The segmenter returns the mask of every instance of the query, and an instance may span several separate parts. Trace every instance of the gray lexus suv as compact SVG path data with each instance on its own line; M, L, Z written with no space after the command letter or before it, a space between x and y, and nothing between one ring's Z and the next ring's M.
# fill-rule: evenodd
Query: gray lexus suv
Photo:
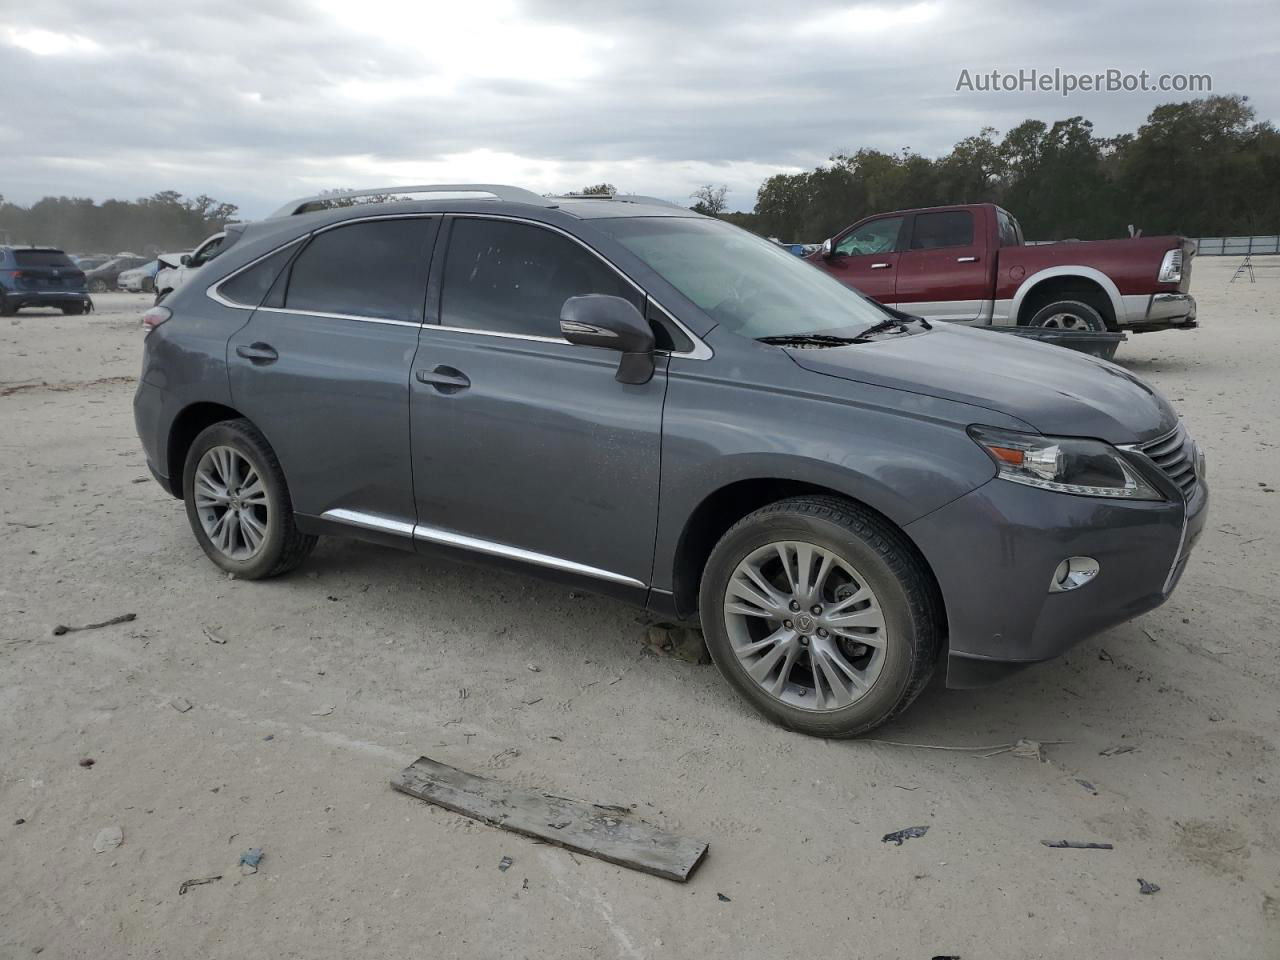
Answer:
M263 222L236 226L219 258L145 317L144 364L134 403L138 431L155 479L184 504L195 537L212 562L246 580L280 575L301 563L321 535L347 536L528 571L644 605L658 617L699 622L721 673L757 709L783 726L823 737L857 736L906 709L941 664L951 687L974 687L1060 653L1087 636L1155 608L1172 593L1206 517L1205 462L1164 397L1120 367L1054 346L908 316L877 306L781 248L717 220L648 198L548 198L507 186L457 185L370 191L296 201Z

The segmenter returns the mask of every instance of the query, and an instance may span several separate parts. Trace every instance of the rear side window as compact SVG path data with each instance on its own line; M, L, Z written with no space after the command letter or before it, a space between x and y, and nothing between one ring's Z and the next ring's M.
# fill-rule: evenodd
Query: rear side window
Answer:
M62 251L50 250L14 250L14 256L17 266L24 267L67 268L75 269L75 265Z
M917 214L914 219L910 249L921 250L959 246L971 246L973 242L973 217L971 211L948 211L944 212Z
M426 273L429 257L428 245L435 223L427 218L366 221L339 227L318 234L299 255L292 266L284 305L289 309L420 323L425 296Z
M297 249L298 244L294 243L270 255L224 282L217 288L217 292L225 299L244 306L256 307L261 304L282 270Z
M583 246L559 234L537 226L503 221L463 218L453 221L443 281L441 325L519 335L560 338L559 317L566 298L593 293L624 297L643 310L645 300L626 280Z
M1021 241L1018 225L1006 211L997 209L997 220L1000 246L1004 247L1019 246Z

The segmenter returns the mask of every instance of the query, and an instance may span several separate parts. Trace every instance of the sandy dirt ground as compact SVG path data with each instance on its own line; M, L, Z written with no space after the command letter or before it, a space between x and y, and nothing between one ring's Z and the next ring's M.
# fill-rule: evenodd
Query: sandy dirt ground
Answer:
M774 729L737 700L714 670L646 652L638 611L541 582L349 542L324 541L300 572L269 583L230 582L204 558L178 504L149 479L130 415L145 296L102 295L91 318L27 311L0 324L0 957L94 958L677 957L1251 958L1280 957L1280 604L1276 590L1280 537L1280 270L1260 271L1257 284L1227 282L1236 263L1205 259L1194 266L1202 329L1132 337L1118 359L1171 396L1209 456L1213 500L1209 525L1177 592L1165 606L991 690L958 692L935 686L879 739L949 746L997 745L1024 737L1052 742L1045 761L864 742L823 742ZM391 791L389 777L420 754L530 788L634 807L649 822L711 842L709 858L684 886L510 835ZM97 621L136 612L134 623L55 636L54 626ZM1111 841L1113 851L1049 850L1041 839ZM249 847L265 851L258 874L242 877L237 859ZM883 834L925 824L928 834L894 847ZM96 836L119 826L122 845L95 853ZM179 895L185 879L222 877ZM1142 896L1138 877L1162 888Z

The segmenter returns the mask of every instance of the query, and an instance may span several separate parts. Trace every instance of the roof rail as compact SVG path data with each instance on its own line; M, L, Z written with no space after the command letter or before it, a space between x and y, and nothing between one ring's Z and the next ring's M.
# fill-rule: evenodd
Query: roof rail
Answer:
M655 197L635 194L581 194L571 193L558 196L554 199L573 200L594 200L624 202L643 204L653 204L672 207L679 209L688 209L670 201Z
M547 207L557 206L553 201L521 188L498 184L435 184L431 185L393 186L365 190L337 191L292 200L273 213L269 219L284 217L325 209L329 205L351 200L358 201L364 198L379 198L410 194L451 194L430 199L489 199L530 204Z

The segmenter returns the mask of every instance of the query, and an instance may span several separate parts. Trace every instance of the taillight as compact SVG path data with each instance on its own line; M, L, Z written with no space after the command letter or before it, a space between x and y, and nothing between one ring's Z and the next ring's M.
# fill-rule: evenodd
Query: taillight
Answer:
M172 312L168 307L158 305L153 307L145 312L141 318L141 322L144 332L144 336L148 334L167 321L172 317Z

